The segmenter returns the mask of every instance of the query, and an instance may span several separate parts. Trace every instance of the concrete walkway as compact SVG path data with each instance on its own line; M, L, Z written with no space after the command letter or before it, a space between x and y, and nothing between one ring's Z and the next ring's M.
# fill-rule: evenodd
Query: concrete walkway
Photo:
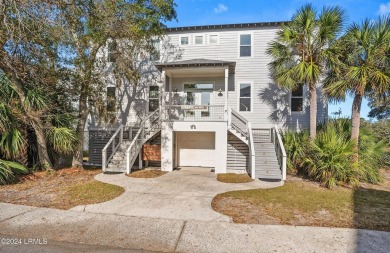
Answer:
M118 197L110 201L98 204L76 207L71 210L95 213L115 214L127 216L131 216L185 220L218 221L231 221L230 217L221 214L215 211L211 207L211 201L217 194L229 191L277 187L282 185L282 182L266 182L257 180L249 183L237 184L229 184L216 181L216 174L205 168L183 168L156 178L146 179L133 178L125 176L124 174L99 174L94 178L100 181L120 186L125 188L125 193Z
M40 239L48 239L48 248L58 245L50 245L50 241L57 241L109 247L117 247L136 250L144 250L170 252L211 252L215 253L222 252L350 252L388 252L390 239L390 233L386 232L363 230L330 228L282 226L234 224L226 222L204 221L192 221L136 217L50 209L0 203L0 223L2 238L1 242L17 237ZM19 249L17 246L13 247L18 252L38 252L33 245L27 248L23 241ZM10 246L4 243L0 245L0 252L9 252Z

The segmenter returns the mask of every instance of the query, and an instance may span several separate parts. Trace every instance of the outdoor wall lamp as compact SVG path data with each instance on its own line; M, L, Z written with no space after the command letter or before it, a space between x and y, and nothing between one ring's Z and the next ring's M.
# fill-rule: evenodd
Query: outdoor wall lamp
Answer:
M178 91L178 89L176 88L174 88L173 92L176 94Z
M218 91L218 93L219 91L218 96L223 96L221 87Z

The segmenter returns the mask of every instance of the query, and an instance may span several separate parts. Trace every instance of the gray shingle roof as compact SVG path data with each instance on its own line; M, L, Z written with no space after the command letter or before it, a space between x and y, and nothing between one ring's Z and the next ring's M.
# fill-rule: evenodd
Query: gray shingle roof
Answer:
M193 59L189 60L177 61L173 62L161 63L155 64L156 68L157 68L161 71L163 67L205 67L224 66L228 66L231 73L234 73L236 63L231 61L225 61L206 59Z
M281 21L279 22L265 22L247 23L229 24L211 25L195 26L177 27L167 28L165 32L187 31L196 30L204 30L223 29L231 29L233 28L238 29L242 28L259 27L264 27L281 26L285 24L289 23L289 21Z

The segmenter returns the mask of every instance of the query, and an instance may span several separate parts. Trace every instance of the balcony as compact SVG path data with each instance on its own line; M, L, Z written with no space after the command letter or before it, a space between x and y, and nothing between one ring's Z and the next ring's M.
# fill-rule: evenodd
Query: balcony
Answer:
M167 121L187 121L192 122L190 121L197 122L220 122L227 121L227 116L225 106L221 105L166 105L165 108Z

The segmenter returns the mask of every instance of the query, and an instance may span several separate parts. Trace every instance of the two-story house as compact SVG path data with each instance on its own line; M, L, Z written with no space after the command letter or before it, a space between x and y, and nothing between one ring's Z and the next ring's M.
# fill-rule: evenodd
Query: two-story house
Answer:
M155 45L160 51L159 55L153 54L139 66L142 73L139 86L124 86L120 89L108 87L108 91L119 103L117 114L119 124L114 134L103 150L91 142L90 147L90 156L102 159L103 171L121 171L129 173L134 166L142 167L147 165L160 166L162 171L170 171L184 166L209 167L217 173L248 173L254 178L285 179L286 168L285 153L278 129L288 129L299 130L309 127L309 103L307 85L293 91L279 88L270 77L268 65L270 58L265 54L268 43L276 37L276 33L283 23L277 22L233 24L168 28L163 39L155 41ZM327 107L319 89L318 110L318 122L327 118ZM90 135L92 139L102 136L92 131Z

